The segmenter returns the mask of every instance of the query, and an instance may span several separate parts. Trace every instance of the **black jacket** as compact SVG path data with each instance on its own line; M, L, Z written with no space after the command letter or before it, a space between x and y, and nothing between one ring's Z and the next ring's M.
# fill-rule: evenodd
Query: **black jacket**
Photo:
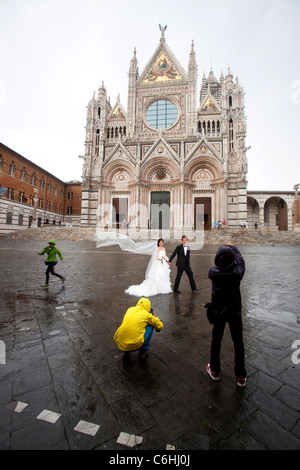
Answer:
M241 313L242 304L240 290L240 284L245 272L245 262L239 250L234 245L233 247L221 246L218 250L215 259L215 266L210 268L208 276L212 282L211 306L213 314L227 321L237 316Z
M185 256L184 252L184 248L183 244L177 246L172 254L169 259L169 261L170 263L177 254L177 257L176 266L180 268L184 268L185 266L190 264L190 250L187 246L187 253Z

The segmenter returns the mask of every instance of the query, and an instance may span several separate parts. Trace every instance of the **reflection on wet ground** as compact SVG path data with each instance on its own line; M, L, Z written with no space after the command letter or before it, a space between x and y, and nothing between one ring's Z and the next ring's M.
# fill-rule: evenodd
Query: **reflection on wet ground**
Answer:
M134 353L129 363L124 363L122 354L115 346L112 337L128 307L134 305L138 299L124 294L126 288L143 280L149 257L120 251L117 246L98 250L93 242L58 241L57 245L64 255L66 263L58 263L56 270L66 276L66 283L63 287L59 279L52 278L49 289L45 291L39 286L44 282L45 260L37 254L45 242L0 239L1 272L0 339L5 346L6 364L0 364L0 414L0 449L124 449L124 445L116 443L120 432L142 437L139 449L164 450L168 444L178 449L300 449L300 366L291 360L300 356L292 347L293 342L300 339L299 247L240 246L246 262L246 272L242 285L244 334L248 379L247 389L237 389L233 372L233 348L228 328L222 344L222 379L213 383L204 369L209 359L211 327L206 318L205 304L210 298L210 282L207 276L209 267L213 264L217 247L208 246L191 254L191 263L199 292L191 293L187 277L183 275L180 286L181 295L169 294L150 298L153 308L164 324L164 330L152 337L150 355L142 364ZM80 433L74 429L80 420L100 426L94 435ZM37 416L45 409L60 414L55 423L37 420ZM20 413L13 411L14 402L28 404ZM173 284L177 269L172 265L171 278ZM166 245L168 256L174 247Z

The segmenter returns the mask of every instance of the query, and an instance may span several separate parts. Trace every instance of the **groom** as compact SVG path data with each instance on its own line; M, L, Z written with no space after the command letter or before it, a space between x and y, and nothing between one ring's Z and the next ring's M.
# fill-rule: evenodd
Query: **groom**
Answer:
M173 253L169 259L169 266L173 258L177 255L177 260L176 264L177 268L177 275L175 280L174 289L174 293L182 293L178 289L182 274L183 274L184 270L188 276L190 284L192 291L197 291L201 290L197 288L194 280L193 273L190 266L190 250L187 245L188 240L186 236L182 236L182 244L176 247Z

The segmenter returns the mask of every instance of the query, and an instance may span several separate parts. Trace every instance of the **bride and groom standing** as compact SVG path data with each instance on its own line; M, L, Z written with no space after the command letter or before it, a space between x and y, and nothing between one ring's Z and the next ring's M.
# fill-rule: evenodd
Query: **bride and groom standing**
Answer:
M177 265L177 273L174 285L174 293L180 293L179 286L183 272L187 273L192 291L200 291L196 286L192 270L190 264L190 250L187 244L188 240L186 236L182 236L182 244L178 245L173 252L170 258L167 257L163 239L158 239L157 246L153 253L147 268L145 279L141 284L131 286L124 291L130 295L146 297L160 294L164 294L172 292L170 277L170 265L174 257L177 256L176 267Z

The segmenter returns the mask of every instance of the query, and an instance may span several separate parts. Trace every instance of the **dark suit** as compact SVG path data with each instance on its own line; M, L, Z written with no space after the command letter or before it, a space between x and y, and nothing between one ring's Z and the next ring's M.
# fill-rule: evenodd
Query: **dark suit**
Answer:
M190 266L190 249L187 247L186 255L185 256L184 245L182 244L177 246L169 259L169 263L177 254L177 259L176 263L177 269L177 275L175 280L174 289L176 291L178 290L181 277L184 271L185 271L189 278L190 284L192 290L196 290L196 285L194 280L193 273Z

